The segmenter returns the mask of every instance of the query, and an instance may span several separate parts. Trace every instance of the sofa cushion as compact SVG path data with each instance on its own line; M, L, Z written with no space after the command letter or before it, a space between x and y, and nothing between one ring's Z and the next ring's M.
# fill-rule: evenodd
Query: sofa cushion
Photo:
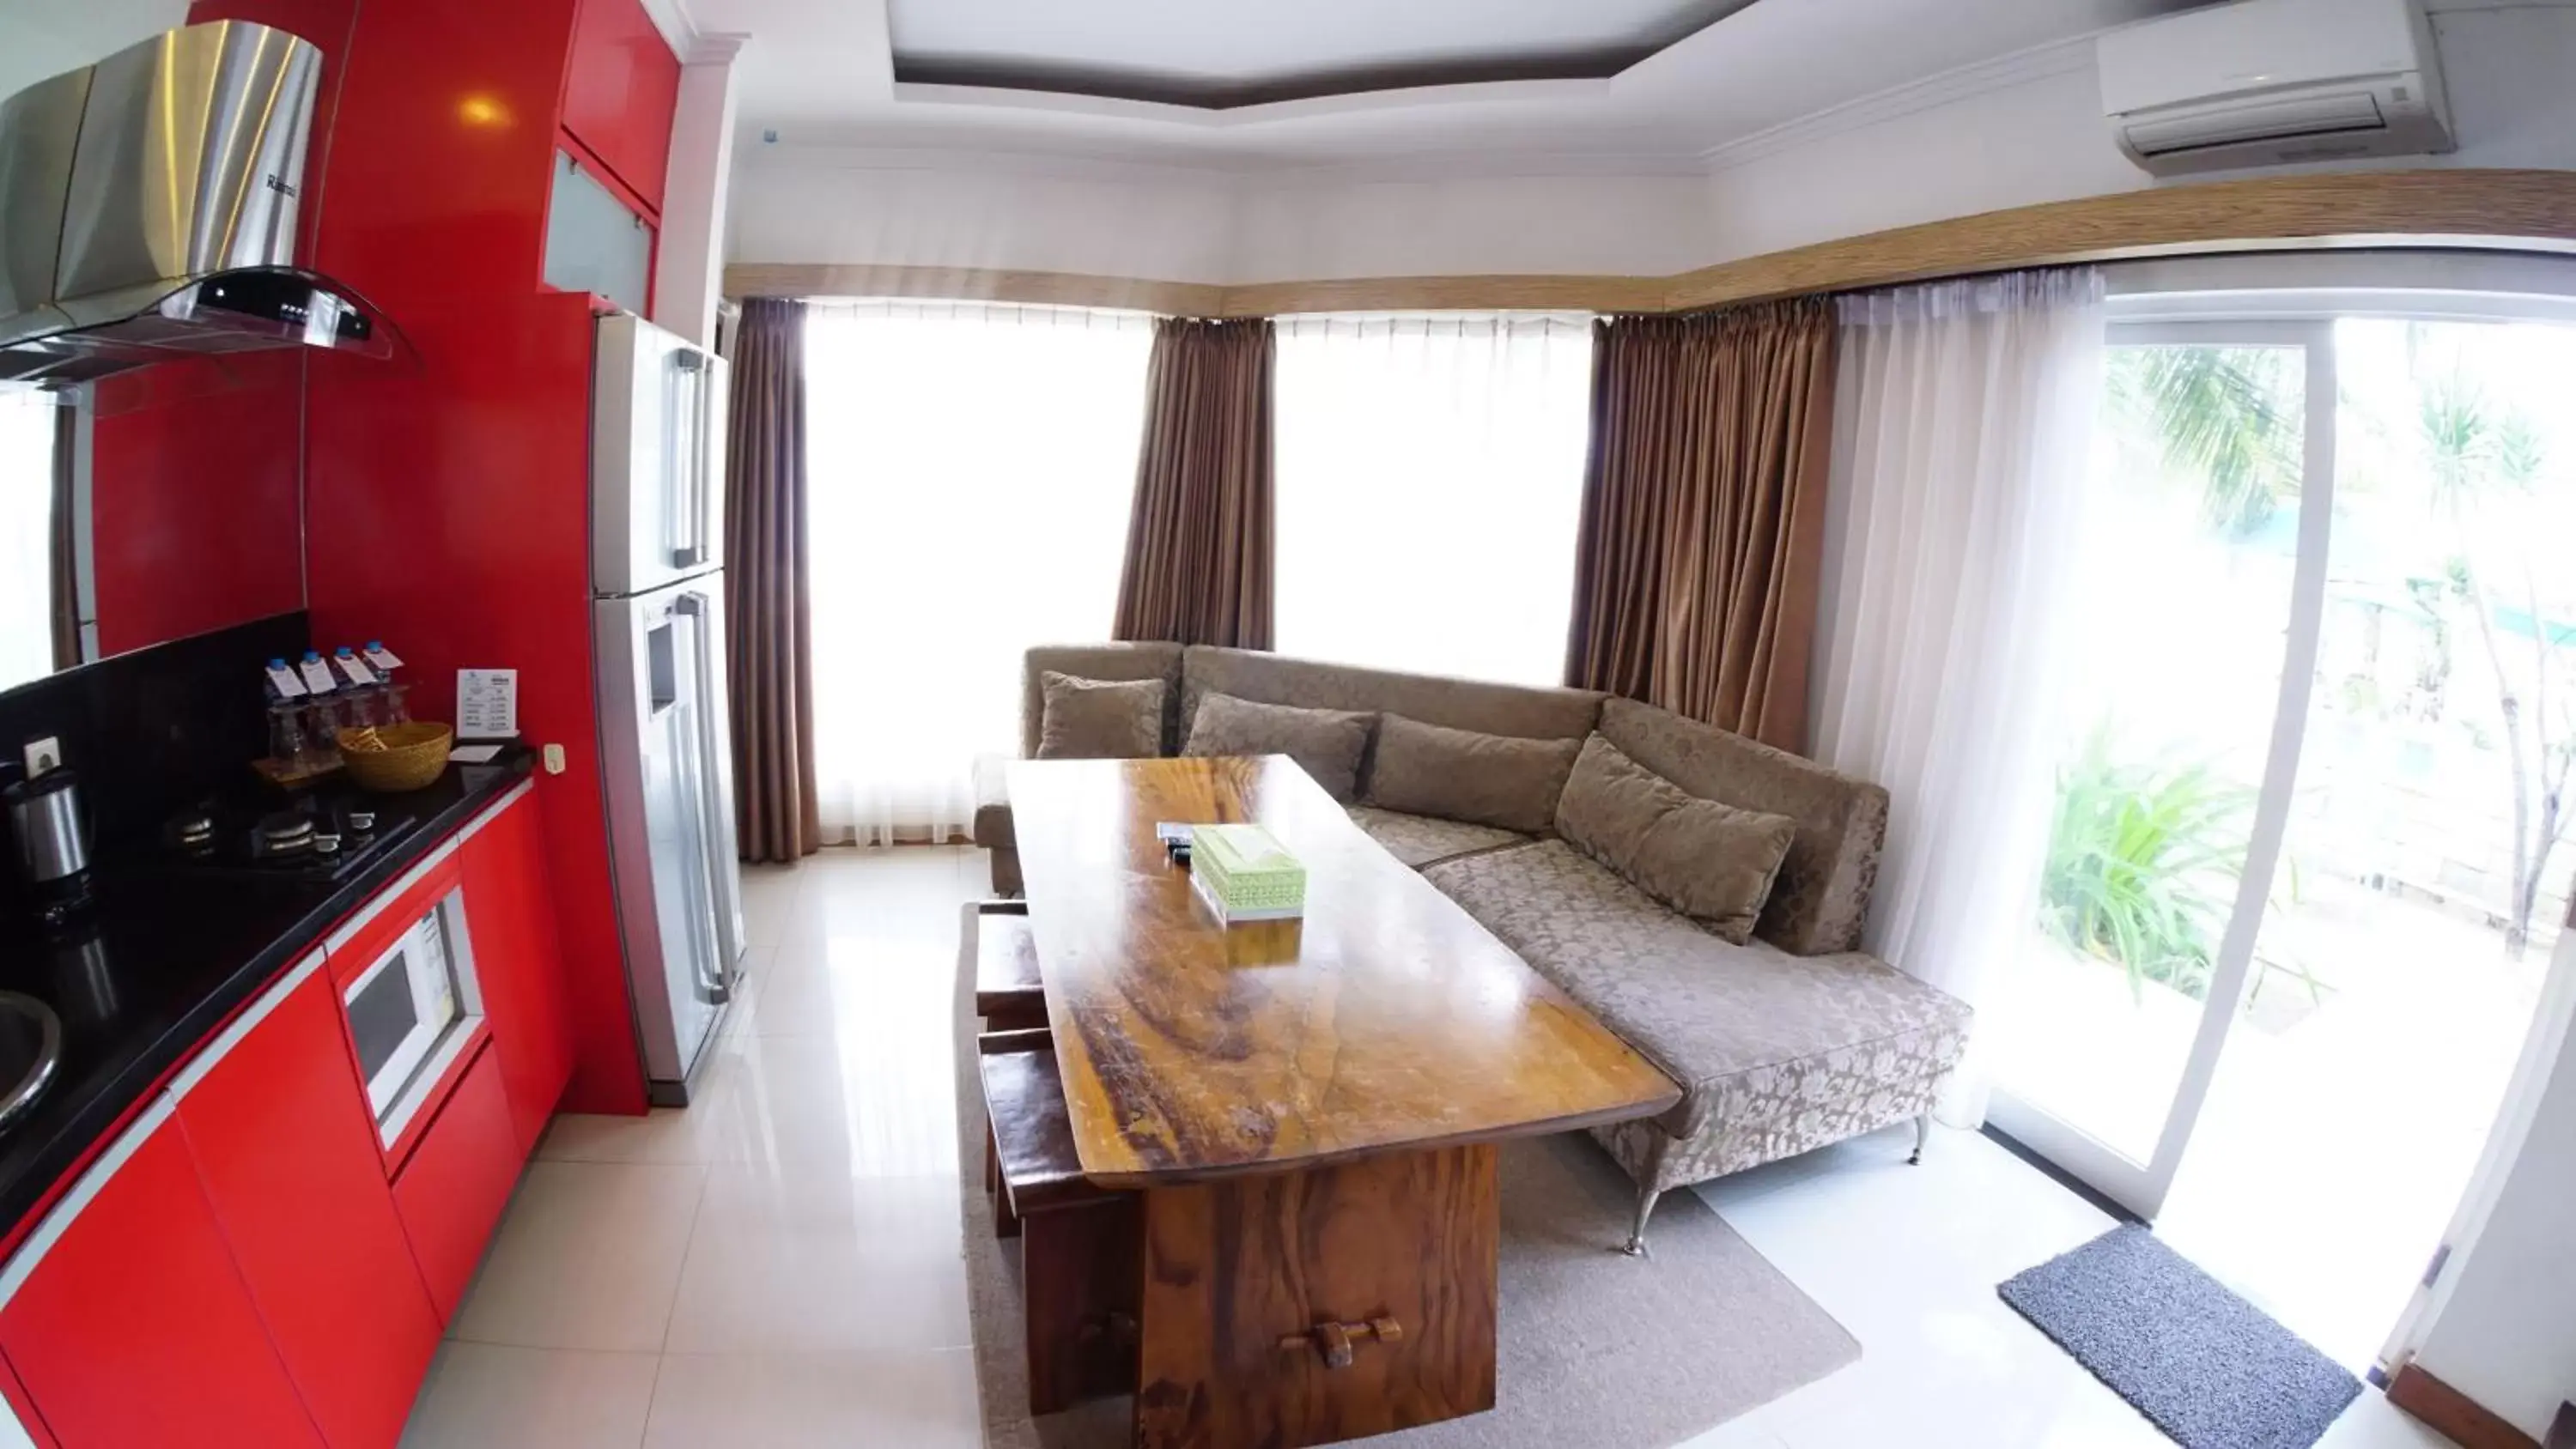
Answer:
M1580 740L1593 730L1604 696L1590 691L1524 686L1432 675L1378 670L1239 649L1193 645L1185 650L1179 713L1185 732L1203 694L1218 693L1260 702L1373 713L1395 713L1425 723L1528 739L1557 738Z
M1567 841L1651 895L1734 944L1747 943L1796 829L1787 817L1739 809L1694 797L1639 765L1597 733L1583 745L1557 806L1556 829Z
M1404 865L1417 869L1468 854L1527 842L1528 836L1494 826L1406 813L1361 805L1348 808L1351 820Z
M1007 759L997 755L979 755L973 763L972 778L977 800L973 826L974 844L987 849L1004 849L1015 847L1015 825L1007 793Z
M1792 818L1798 829L1754 934L1802 956L1859 949L1887 828L1889 797L1884 788L1723 730L1633 701L1611 698L1601 710L1600 733L1645 768L1698 797Z
M1091 680L1048 670L1041 672L1042 718L1037 759L1155 758L1161 754L1168 683L1161 678L1126 681Z
M1557 802L1581 745L1578 740L1516 738L1424 723L1396 714L1381 715L1364 798L1388 810L1482 824L1525 834L1544 833L1552 827Z
M1374 715L1354 712L1301 708L1248 701L1221 694L1202 695L1191 722L1185 754L1196 756L1247 756L1282 754L1289 756L1337 801L1348 805L1355 797L1359 765L1368 746Z
M1155 754L1168 755L1177 750L1179 692L1183 646L1165 642L1131 642L1087 645L1046 645L1029 648L1023 658L1020 758L1036 758L1041 742L1043 722L1043 673L1051 671L1094 681L1161 679L1167 683L1162 742Z
M1871 1130L1888 1120L1875 1105L1891 1094L1919 1094L1954 1067L1965 1045L1969 1008L1936 989L1858 952L1797 957L1761 940L1736 946L1701 929L1561 841L1543 841L1433 864L1423 874L1524 959L1684 1086L1684 1101L1659 1121L1674 1137L1690 1137L1717 1114L1783 1133Z

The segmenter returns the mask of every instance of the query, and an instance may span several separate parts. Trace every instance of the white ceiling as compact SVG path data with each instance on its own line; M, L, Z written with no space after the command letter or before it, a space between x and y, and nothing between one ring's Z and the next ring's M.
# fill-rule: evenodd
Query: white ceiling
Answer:
M1429 158L1491 165L1680 168L1733 141L1912 81L2203 3L2199 0L1761 0L1691 34L1606 80L1523 80L1339 96L1221 109L1029 91L896 82L887 0L662 0L679 5L699 33L742 33L740 135L754 148L773 130L783 146L1000 150L1239 169L1382 166ZM1347 65L1360 55L1422 54L1466 9L1497 15L1502 39L1520 44L1552 25L1540 12L1583 11L1597 32L1647 24L1675 7L1641 0L1309 0L1291 5L1230 1L1268 16L1238 33L1193 34L1132 51L1134 60L1223 82L1261 73L1264 53L1310 13L1330 20L1282 53L1282 68ZM1123 24L1145 15L1216 8L1217 0L952 0L983 27L1014 16L1056 16L1006 44L1090 61L1114 54L1076 22L1107 10ZM908 12L951 0L892 0ZM986 31L972 31L989 50L1005 43Z
M1009 86L1221 106L1416 84L1541 77L1607 77L1755 0L1354 0L1085 0L887 0L897 79Z

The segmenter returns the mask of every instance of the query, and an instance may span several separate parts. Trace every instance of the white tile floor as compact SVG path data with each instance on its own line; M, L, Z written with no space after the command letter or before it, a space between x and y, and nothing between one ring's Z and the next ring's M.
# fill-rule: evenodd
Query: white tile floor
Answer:
M980 1439L957 1213L948 1017L959 901L985 893L985 865L971 849L829 852L799 868L746 873L753 987L716 1044L698 1105L641 1119L560 1117L539 1149L415 1409L405 1445L544 1449L808 1446L973 1449ZM1862 1340L1862 1361L1693 1441L1687 1449L1838 1449L1842 1446L2118 1446L2169 1442L1996 1299L1997 1281L2097 1234L2109 1220L1985 1139L1944 1130L1921 1168L1905 1169L1896 1139L1866 1139L1714 1183L1701 1192L1747 1239ZM2326 1440L2327 1449L2424 1449L2445 1443L2367 1392Z

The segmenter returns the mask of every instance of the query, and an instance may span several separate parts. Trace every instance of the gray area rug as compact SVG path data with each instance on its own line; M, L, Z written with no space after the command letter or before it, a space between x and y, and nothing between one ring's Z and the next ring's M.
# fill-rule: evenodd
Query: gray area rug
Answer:
M2002 1298L2185 1449L2311 1449L2362 1387L2350 1373L2172 1250L2144 1226L2122 1226L1998 1286Z
M1633 1206L1633 1189L1620 1169L1586 1135L1576 1134L1508 1144L1502 1158L1501 1343L1495 1411L1363 1441L1378 1449L1668 1449L1858 1359L1859 1344L1690 1192L1668 1193L1652 1219L1650 1260L1633 1260L1618 1252ZM963 976L957 1002L960 1188L976 1358L986 1443L992 1449L1125 1449L1133 1436L1129 1400L1106 1400L1038 1420L1027 1414L1017 1240L997 1240L981 1181L984 1129L974 1049L971 976Z

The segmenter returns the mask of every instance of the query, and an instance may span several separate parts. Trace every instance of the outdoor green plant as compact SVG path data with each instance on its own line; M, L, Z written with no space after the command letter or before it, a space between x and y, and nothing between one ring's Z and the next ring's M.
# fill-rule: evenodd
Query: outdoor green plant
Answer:
M2092 731L2079 755L2059 772L2057 804L2043 878L2042 917L2047 934L2068 948L2124 967L2135 1000L2147 981L2160 982L2197 999L2206 994L2217 939L2232 904L2235 880L2241 868L2256 791L2221 776L2210 763L2132 762L2119 759L2108 722Z
M2232 534L2252 533L2270 518L2283 499L2297 494L2300 476L2303 416L2295 379L2288 369L2295 355L2286 349L2261 347L2143 346L2115 350L2108 375L2113 404L2148 425L2168 473L2194 482L2200 490L2199 512L2208 527Z

